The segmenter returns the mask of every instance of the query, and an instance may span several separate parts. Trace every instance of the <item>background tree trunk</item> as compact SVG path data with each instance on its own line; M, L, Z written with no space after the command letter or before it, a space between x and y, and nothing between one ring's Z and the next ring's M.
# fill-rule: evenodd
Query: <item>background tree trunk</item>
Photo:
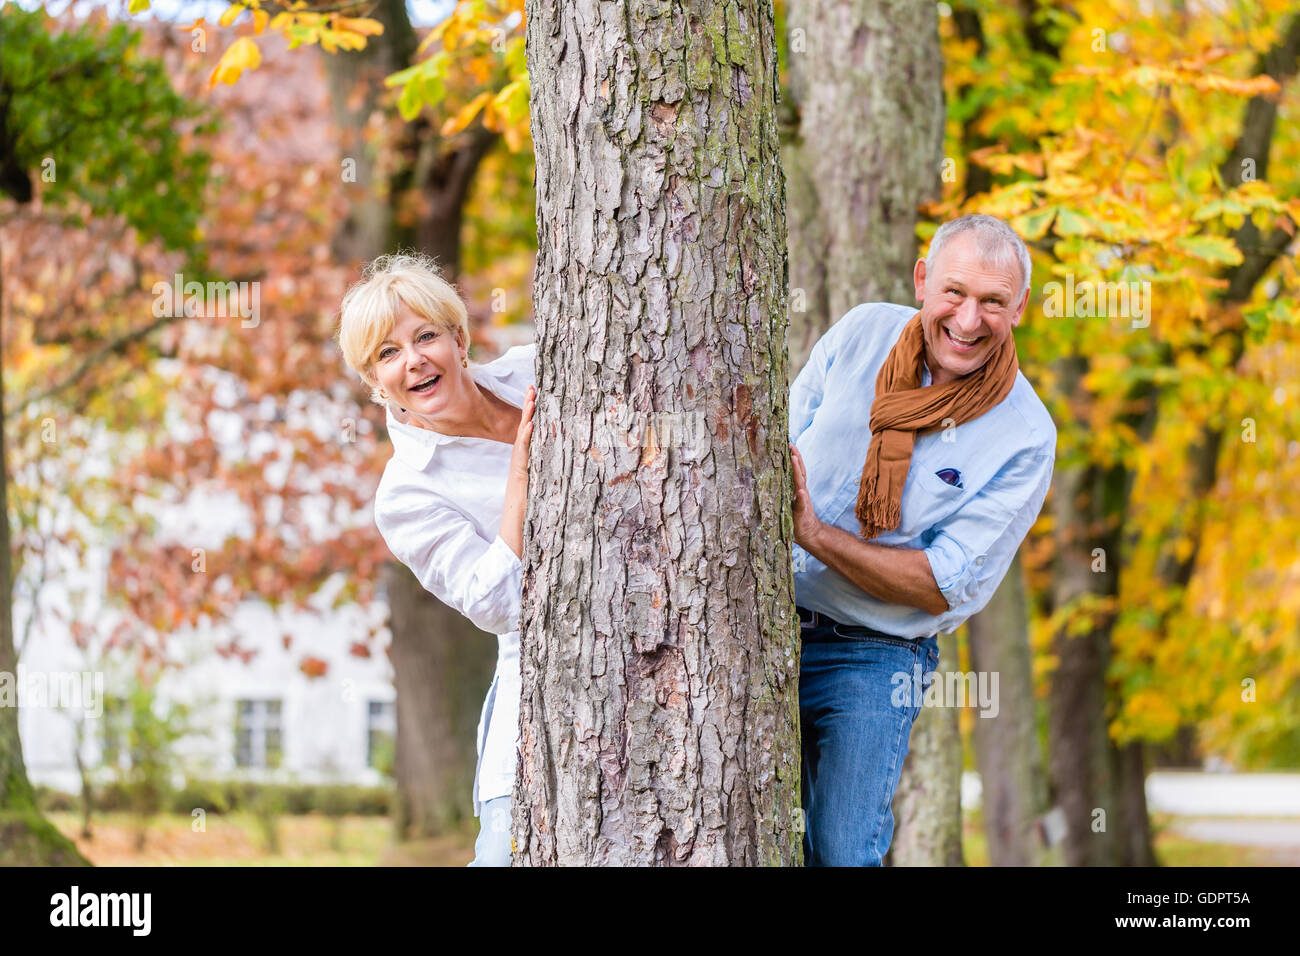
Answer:
M885 862L894 866L963 866L961 796L962 751L957 708L950 706L922 707L911 733L910 746L893 802L896 825L895 834ZM940 668L954 670L957 657L957 640L955 634L939 635ZM936 669L936 680L943 680Z
M790 360L796 374L817 339L850 308L864 301L914 302L912 273L917 254L918 206L939 196L944 120L942 66L935 5L924 0L791 0L788 21L790 87L799 112L798 134L783 153L790 184L789 246L791 298ZM961 860L960 794L961 748L955 722L924 707L916 724L895 801L896 833L889 860L902 865ZM956 662L955 643L950 644L941 665Z
M982 786L982 812L991 866L1038 866L1046 861L1037 821L1048 811L1045 770L1038 735L1037 708L1032 679L1032 657L1028 640L1028 609L1023 571L1018 554L989 604L967 623L971 667L975 673L998 673L997 716L974 718L973 740Z
M400 839L433 836L472 816L477 723L496 660L496 640L426 591L406 566L393 561L384 570L396 694L396 731L394 828ZM364 50L323 55L344 157L355 160L357 188L335 238L334 251L343 258L365 261L402 247L418 248L436 259L449 281L455 281L459 271L461 215L480 162L497 138L477 125L458 139L459 148L450 148L425 119L406 124L400 150L407 160L381 191L375 182L374 159L361 134L371 114L381 108L384 77L410 64L418 43L402 0L383 0L372 16L384 22L384 34L370 38ZM427 192L430 214L408 228L397 227L393 206L404 190L414 187Z
M526 530L520 769L513 795L518 864L790 864L799 862L797 682L799 654L790 562L784 191L775 118L776 58L772 9L766 0L599 3L594 0L531 0L527 6L532 125L537 160L539 395Z
M792 370L797 374L816 340L851 307L866 301L914 302L912 271L917 255L916 227L919 204L939 198L944 116L941 57L935 4L924 0L791 0L789 7L789 85L800 115L798 134L782 155L789 182L789 233L791 324L789 338Z
M397 684L396 801L393 826L404 837L423 837L443 832L472 815L477 723L495 661L495 637L475 628L464 617L429 594L405 566L393 561L384 567L392 630L391 660Z
M392 201L396 198L389 183L379 190L376 171L377 148L362 135L372 115L380 108L385 92L383 78L409 65L419 42L407 14L405 0L379 0L370 17L383 23L383 33L369 38L364 48L356 51L321 52L320 61L325 71L336 125L340 133L341 168L350 159L355 180L343 179L349 184L348 213L335 232L333 248L339 258L366 260L393 249L394 230Z
M1118 591L1120 543L1114 529L1121 526L1106 522L1106 475L1097 466L1058 466L1054 475L1052 500L1055 553L1050 599L1052 609L1073 605L1092 616L1087 628L1076 634L1067 621L1052 637L1052 652L1058 662L1049 682L1049 767L1055 801L1065 814L1064 861L1068 866L1113 865L1112 831L1118 825L1116 769L1107 722L1106 672L1110 657L1110 614L1096 605L1114 598ZM1087 359L1074 356L1057 363L1061 391L1070 395L1086 371ZM1101 548L1100 564L1095 549Z

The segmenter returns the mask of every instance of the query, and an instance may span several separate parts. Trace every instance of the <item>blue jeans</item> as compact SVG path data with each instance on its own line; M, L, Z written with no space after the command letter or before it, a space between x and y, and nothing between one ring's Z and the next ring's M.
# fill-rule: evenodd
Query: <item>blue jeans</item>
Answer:
M884 636L842 636L840 626L806 626L802 627L800 703L805 866L880 866L893 838L894 820L891 804L908 748L911 729L921 707L921 693L937 666L939 653L935 637L913 640Z
M475 843L475 857L467 866L497 867L509 867L511 862L511 797L507 795L484 801L480 808L480 830Z

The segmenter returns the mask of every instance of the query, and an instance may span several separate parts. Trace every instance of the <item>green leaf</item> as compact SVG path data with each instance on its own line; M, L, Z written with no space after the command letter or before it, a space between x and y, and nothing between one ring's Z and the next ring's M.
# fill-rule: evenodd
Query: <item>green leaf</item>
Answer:
M1057 206L1051 206L1044 209L1034 211L1016 218L1013 224L1016 230L1025 241L1033 241L1042 237L1047 231L1057 213Z
M1061 206L1057 208L1056 230L1059 235L1064 236L1086 235L1097 231L1097 224L1087 217L1065 206Z
M1198 208L1193 215L1193 219L1197 221L1204 221L1230 213L1240 215L1248 212L1250 208L1232 199L1218 198Z
M1198 235L1180 237L1173 243L1178 249L1203 261L1223 265L1236 265L1242 262L1242 255L1233 242L1225 236Z
M407 83L403 89L397 105L402 118L409 122L420 112L422 105L417 88L418 83L413 81Z

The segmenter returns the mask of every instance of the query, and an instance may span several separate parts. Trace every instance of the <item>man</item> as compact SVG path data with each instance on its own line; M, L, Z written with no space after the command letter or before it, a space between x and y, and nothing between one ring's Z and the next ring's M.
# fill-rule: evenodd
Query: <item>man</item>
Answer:
M819 339L791 390L790 419L795 478L793 563L803 642L800 687L806 863L810 865L881 865L893 836L892 800L921 701L913 673L927 683L938 662L937 632L949 633L988 603L1044 502L1054 465L1056 430L1044 406L1018 368L1012 331L1019 323L1029 298L1030 260L1023 242L1006 224L989 216L968 215L942 225L913 271L918 309L883 303L860 304Z

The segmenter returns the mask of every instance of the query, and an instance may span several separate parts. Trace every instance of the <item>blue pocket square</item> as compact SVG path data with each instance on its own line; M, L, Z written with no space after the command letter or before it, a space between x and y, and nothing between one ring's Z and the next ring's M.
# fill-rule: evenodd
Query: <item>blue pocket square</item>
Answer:
M941 480L950 485L960 488L964 488L960 471L953 468L947 468L939 470L935 473Z

